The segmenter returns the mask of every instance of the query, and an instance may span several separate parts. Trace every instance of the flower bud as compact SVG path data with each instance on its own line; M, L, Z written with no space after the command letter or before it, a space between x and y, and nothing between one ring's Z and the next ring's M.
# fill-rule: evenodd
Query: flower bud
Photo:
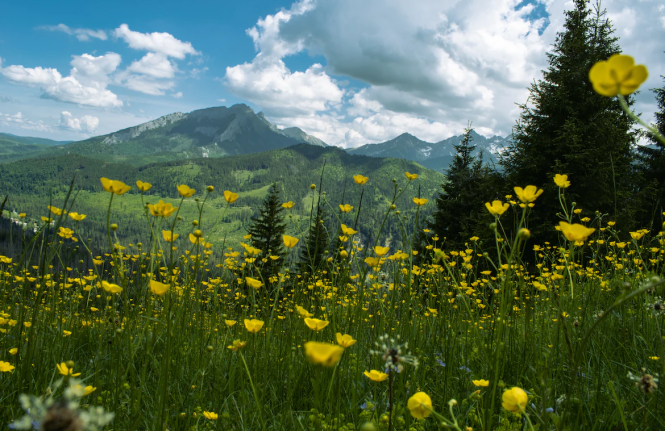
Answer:
M199 238L203 236L203 234L201 230L198 229L194 231L193 234L196 238Z
M394 204L393 203L390 207L391 210L395 210L396 209L396 205Z
M396 211L395 214L399 216L400 215L400 211Z
M193 220L192 223L193 226L198 226L199 223L198 220Z
M111 230L116 231L118 229L118 225L114 223L110 225Z
M211 193L212 192L214 191L214 186L210 185L208 186L207 186L206 190Z
M489 226L490 230L495 231L496 231L497 227L497 225L494 221L493 223L490 223Z
M70 360L65 362L66 366L71 369L74 368L75 365L74 361Z
M315 190L316 189L316 185L315 184L311 184L310 187L311 190Z
M140 242L138 243L137 244L137 248L140 248L138 249L142 248L143 244Z
M530 231L526 228L523 228L519 230L518 235L520 239L525 240L529 239L531 235Z

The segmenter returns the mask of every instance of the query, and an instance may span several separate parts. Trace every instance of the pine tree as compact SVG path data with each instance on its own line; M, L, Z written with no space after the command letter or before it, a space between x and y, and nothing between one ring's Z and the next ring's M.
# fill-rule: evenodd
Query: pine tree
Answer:
M433 232L429 235L439 237L441 242L445 237L445 247L448 249L462 247L466 241L475 234L476 221L483 209L484 197L479 191L484 171L482 163L482 153L478 155L473 154L476 146L472 144L473 138L472 134L473 129L469 123L459 144L454 145L456 153L450 167L446 173L447 182L442 185L442 192L436 199L437 208L428 227Z
M309 228L308 234L301 249L299 259L300 272L304 274L313 274L317 271L322 269L327 265L327 261L329 250L328 233L326 229L327 215L322 204L318 203L315 216Z
M284 209L281 205L277 183L274 183L269 192L258 215L253 217L249 227L247 230L251 237L252 246L263 251L256 260L256 264L260 271L266 283L269 278L276 275L283 264L283 258L286 253L284 248L282 235L286 232L286 226L283 213ZM269 256L277 256L279 259L273 259Z
M588 77L589 70L597 61L605 60L620 50L610 22L597 3L594 12L589 9L585 0L575 0L573 9L566 12L565 30L557 35L552 52L548 53L549 67L544 73L543 79L530 86L528 102L520 106L522 112L515 128L513 143L501 161L509 185L524 187L531 184L544 189L545 193L539 198L531 215L530 227L538 241L552 240L556 234L552 226L557 221L555 214L560 212L557 189L552 179L555 174L568 174L572 184L565 192L569 203L574 201L590 215L596 210L622 219L624 229L630 223L631 213L630 199L634 186L631 182L633 147L637 134L631 130L634 122L621 108L617 99L601 96L594 91Z
M653 226L654 219L662 214L665 210L665 145L653 135L647 132L647 136L652 145L638 147L638 157L641 163L640 169L643 179L643 191L649 196L644 209L644 215L640 217L644 227ZM656 122L654 127L663 135L665 135L665 84L662 88L652 89L655 94L659 111L655 113ZM660 227L658 222L656 228Z

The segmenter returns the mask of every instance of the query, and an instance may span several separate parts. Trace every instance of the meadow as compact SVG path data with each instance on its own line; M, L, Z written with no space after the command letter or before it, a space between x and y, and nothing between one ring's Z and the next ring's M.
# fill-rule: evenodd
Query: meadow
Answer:
M447 250L444 238L431 237L421 251L415 250L416 234L400 239L406 250L391 249L380 231L372 238L342 224L339 253L332 253L323 267L311 274L296 269L296 250L304 235L291 224L282 240L289 253L277 277L263 279L257 265L266 254L247 243L233 244L217 259L205 235L212 222L204 218L207 198L223 194L227 209L235 205L238 194L208 189L202 192L179 185L180 202L136 206L136 212L153 234L141 244L120 244L112 214L131 186L103 178L100 187L108 192L107 252L94 258L92 269L61 251L68 242L88 249L77 233L86 222L68 195L61 205L44 208L45 220L20 257L0 257L0 421L16 429L105 429L342 430L418 430L446 428L460 430L607 430L664 429L664 401L657 379L665 370L665 353L662 335L665 233L625 232L604 214L584 211L565 201L565 192L575 179L557 175L563 218L553 229L561 231L558 244L533 244L528 227L529 215L538 209L539 190L535 186L517 187L503 201L487 202L487 210L495 217L493 242L483 243L473 236L462 250ZM405 219L397 206L389 206L384 216L417 229L420 208L433 203L415 197L417 175L408 174L394 184L396 195L411 193L416 219ZM198 216L192 220L179 217L183 200L197 196ZM136 186L146 199L151 185L138 181ZM174 239L176 229L189 225L188 232ZM359 175L354 180L360 190L368 179ZM362 204L353 209L362 217Z

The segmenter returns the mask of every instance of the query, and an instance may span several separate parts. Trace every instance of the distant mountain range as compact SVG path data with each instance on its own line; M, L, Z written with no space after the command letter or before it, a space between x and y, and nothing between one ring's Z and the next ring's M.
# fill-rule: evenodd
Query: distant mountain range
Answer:
M229 107L215 107L184 113L176 112L137 126L75 142L59 142L46 139L18 137L0 133L0 163L35 157L52 157L75 154L111 162L140 166L161 162L199 158L210 158L257 153L283 148L302 143L327 148L326 143L296 127L280 129L266 119L262 112L256 113L247 105L239 104ZM461 136L456 136L434 143L423 141L412 135L405 133L384 143L370 144L347 150L348 154L398 158L414 161L425 167L439 171L448 167L455 154L454 144L460 142ZM484 152L486 161L493 161L495 156L508 142L508 138L497 136L486 138L472 131L473 145L477 146L476 152Z

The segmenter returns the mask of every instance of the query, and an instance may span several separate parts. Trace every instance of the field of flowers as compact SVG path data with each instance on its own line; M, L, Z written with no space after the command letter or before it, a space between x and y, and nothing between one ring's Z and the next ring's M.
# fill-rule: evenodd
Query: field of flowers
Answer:
M303 233L293 229L281 239L289 253L277 277L263 278L257 264L271 255L248 244L226 244L222 255L217 257L205 234L215 228L201 223L211 186L201 193L183 184L177 188L183 200L198 197L199 219L178 219L179 206L161 202L137 208L154 233L141 244L120 244L112 221L114 204L132 187L103 177L100 185L108 193L107 252L93 257L92 269L68 255L66 244L90 250L76 232L86 221L69 198L57 206L45 207L44 223L16 257L0 256L0 424L16 429L66 430L96 429L341 430L419 430L444 428L459 430L665 430L665 401L657 379L665 372L665 346L663 337L665 232L625 231L605 215L583 210L565 199L566 188L574 186L574 178L555 175L561 206L558 243L533 244L528 227L529 215L537 210L541 190L532 185L511 189L502 201L487 202L487 209L494 217L494 241L487 244L472 236L464 249L450 250L442 237L428 236L429 245L416 249L416 235L399 239L404 249L393 249L380 232L371 236L340 223L340 249L330 255L325 269L309 275L295 267L296 251L304 242ZM432 203L414 196L417 175L407 173L394 187L414 195L411 203L418 208ZM393 204L384 215L419 227L418 220L404 220ZM228 207L239 198L233 191L223 191ZM142 196L150 194L150 184L136 181ZM189 235L176 235L176 225L188 225ZM340 211L362 213L362 207L346 205ZM366 187L367 177L354 177L357 188Z

